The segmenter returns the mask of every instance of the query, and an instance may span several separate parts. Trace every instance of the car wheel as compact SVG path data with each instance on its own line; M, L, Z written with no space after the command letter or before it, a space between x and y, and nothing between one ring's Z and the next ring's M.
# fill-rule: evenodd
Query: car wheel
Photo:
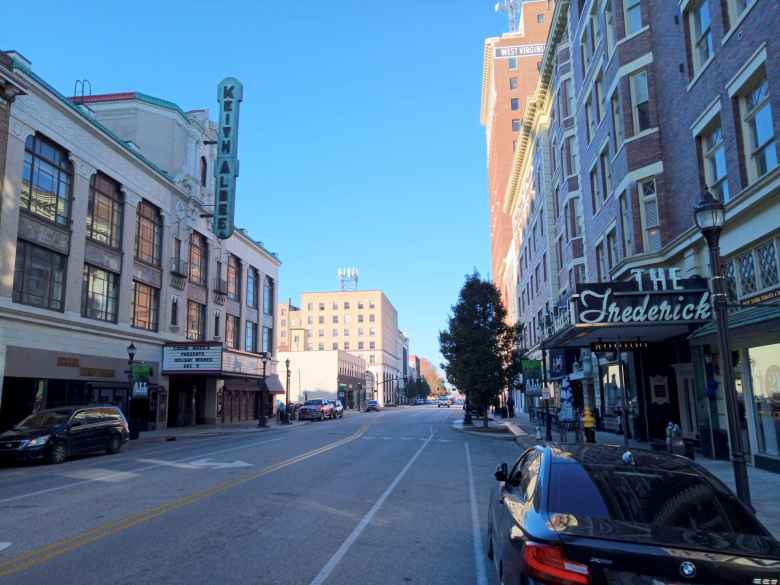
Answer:
M67 451L65 445L60 442L56 442L51 448L49 454L49 462L53 464L61 464L66 460L67 456Z
M122 443L121 438L118 434L114 434L111 438L108 446L106 451L110 454L115 454L120 452L122 448Z

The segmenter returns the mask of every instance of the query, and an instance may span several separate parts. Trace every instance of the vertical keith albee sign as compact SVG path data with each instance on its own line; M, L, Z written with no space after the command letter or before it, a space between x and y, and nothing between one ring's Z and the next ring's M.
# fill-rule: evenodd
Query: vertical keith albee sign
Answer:
M216 188L216 197L213 224L213 229L218 239L227 239L232 235L234 228L235 194L236 180L239 173L238 148L238 132L240 103L243 98L243 84L235 78L229 77L221 81L218 87L218 100L220 104L220 110L217 145L218 149L215 168Z

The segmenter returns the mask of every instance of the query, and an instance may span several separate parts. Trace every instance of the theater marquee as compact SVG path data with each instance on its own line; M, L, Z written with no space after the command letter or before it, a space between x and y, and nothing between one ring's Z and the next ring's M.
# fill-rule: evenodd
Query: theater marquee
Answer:
M578 285L574 308L576 325L621 326L628 324L688 324L695 325L709 322L712 317L710 293L705 280L700 278L680 279L677 270L654 269L645 271L634 271L633 281L584 283Z

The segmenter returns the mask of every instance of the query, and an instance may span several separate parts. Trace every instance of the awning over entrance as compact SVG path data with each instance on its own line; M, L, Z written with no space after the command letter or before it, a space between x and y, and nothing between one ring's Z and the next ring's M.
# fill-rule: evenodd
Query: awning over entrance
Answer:
M269 375L265 378L265 383L266 389L269 393L276 394L284 394L285 390L277 374L273 374Z
M780 306L757 306L734 311L728 315L728 333L729 341L738 345L744 341L748 341L753 337L764 337L768 335L780 336ZM716 329L714 323L710 323L699 328L689 337L691 345L702 345L715 342Z
M698 278L683 279L679 277L676 269L667 270L659 268L644 272L636 270L635 279L630 281L583 283L578 284L576 294L572 295L566 310L560 310L553 318L548 320L545 328L547 335L542 344L543 349L587 347L602 342L660 342L689 334L695 326L706 324L712 319L710 296L706 281Z

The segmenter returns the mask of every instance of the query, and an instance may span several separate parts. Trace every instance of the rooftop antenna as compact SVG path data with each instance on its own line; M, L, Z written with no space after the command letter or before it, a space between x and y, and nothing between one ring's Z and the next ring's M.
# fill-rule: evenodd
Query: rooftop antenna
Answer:
M509 32L514 33L519 32L521 28L522 10L522 5L524 0L500 0L496 3L494 8L496 12L506 12L508 17L509 25Z
M358 290L359 272L358 267L337 268L337 275L339 279L340 290Z

